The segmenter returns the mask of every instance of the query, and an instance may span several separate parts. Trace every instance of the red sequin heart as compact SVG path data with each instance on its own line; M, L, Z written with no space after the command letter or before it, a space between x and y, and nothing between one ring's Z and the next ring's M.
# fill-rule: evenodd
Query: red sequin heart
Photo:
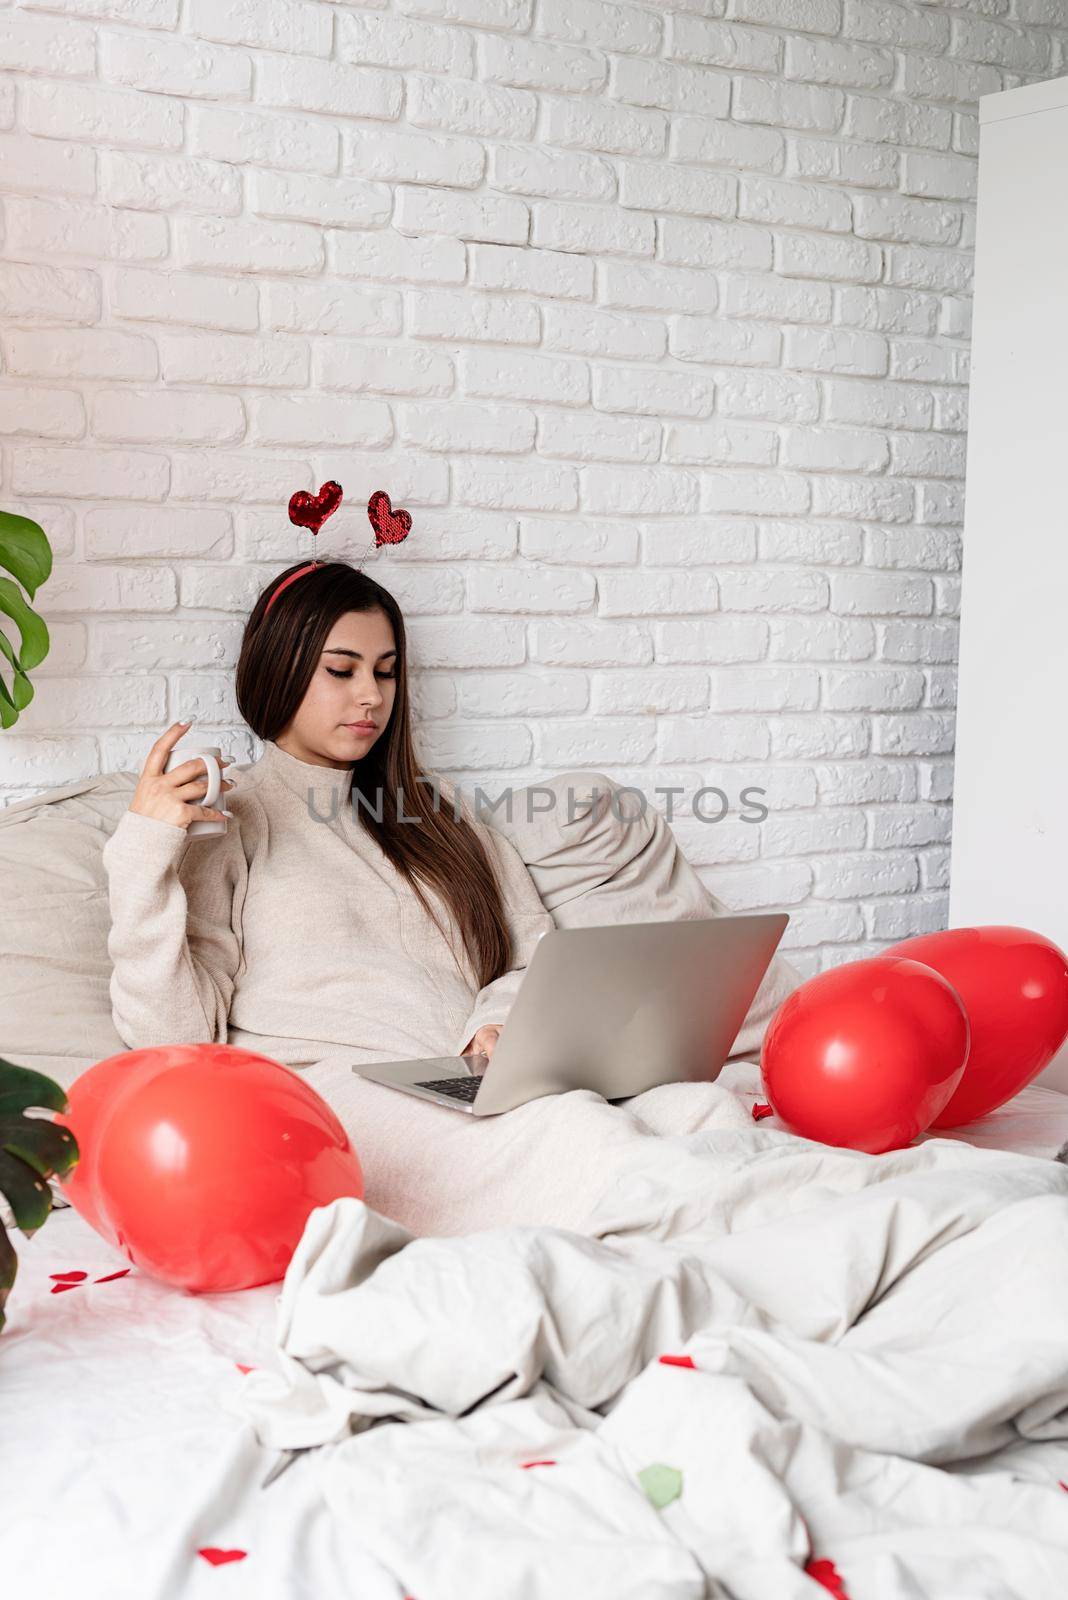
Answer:
M333 479L322 485L316 496L306 491L298 491L291 496L288 507L290 520L296 525L310 528L316 535L322 525L342 504L343 494L342 486Z
M410 532L412 521L410 513L404 509L393 510L388 493L383 490L373 492L368 502L367 512L375 537L376 547L386 544L396 544L402 542Z
M222 1549L215 1547L206 1547L198 1549L197 1554L213 1566L219 1566L242 1560L247 1557L247 1552L239 1549Z

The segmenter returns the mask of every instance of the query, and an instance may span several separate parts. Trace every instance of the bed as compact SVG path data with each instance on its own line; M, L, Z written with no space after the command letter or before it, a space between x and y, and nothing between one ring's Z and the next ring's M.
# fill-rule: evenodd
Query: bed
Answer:
M581 1230L536 1223L418 1236L352 1199L313 1212L283 1284L223 1296L181 1294L136 1271L66 1207L28 1242L15 1235L21 1266L0 1345L0 1567L13 1593L135 1600L232 1596L380 1600L658 1600L659 1596L740 1599L1049 1600L1068 1592L1068 1170L1055 1156L1068 1138L1068 1097L1034 1085L983 1122L876 1158L812 1143L753 1113L761 1091L753 1041L798 975L784 961L769 978L717 1083L663 1086L617 1106L581 1090L554 1099L558 1126L574 1116L594 1162L609 1150L595 1208ZM58 968L35 966L29 937L46 867L65 929L71 1005L99 992L99 884L92 861L126 788L116 775L27 805L18 823L0 817L0 874L21 890L13 905L18 962L1 964L16 1043L2 1053L66 1079L108 1051L104 1032L78 1035L96 1054L74 1054L69 1031L34 1030L31 1002ZM605 870L615 831L596 841L592 809L565 851L557 835L527 841L525 858L554 917L600 921L612 894L618 914L711 914L658 827Z

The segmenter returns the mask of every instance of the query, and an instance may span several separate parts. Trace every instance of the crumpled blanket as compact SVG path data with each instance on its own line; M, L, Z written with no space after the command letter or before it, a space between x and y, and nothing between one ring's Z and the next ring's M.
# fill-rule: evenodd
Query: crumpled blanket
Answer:
M1068 1169L1051 1161L937 1138L878 1157L816 1144L761 1124L740 1127L738 1100L716 1086L669 1085L630 1101L626 1139L612 1106L613 1174L584 1233L548 1226L509 1226L453 1237L418 1237L352 1198L312 1214L278 1299L280 1373L251 1372L235 1405L264 1443L283 1450L315 1446L320 1487L334 1516L351 1527L414 1600L814 1599L829 1592L851 1600L1054 1600L1068 1591Z

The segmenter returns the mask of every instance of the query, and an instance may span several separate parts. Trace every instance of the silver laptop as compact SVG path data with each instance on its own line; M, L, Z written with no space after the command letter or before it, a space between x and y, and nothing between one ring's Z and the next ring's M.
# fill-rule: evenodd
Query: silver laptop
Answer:
M713 1081L720 1072L788 922L787 913L753 913L699 919L551 930L540 937L492 1053L376 1063L352 1067L359 1076L473 1115L499 1114L540 1096L580 1088L594 1090L609 1100L624 1099L670 1081Z

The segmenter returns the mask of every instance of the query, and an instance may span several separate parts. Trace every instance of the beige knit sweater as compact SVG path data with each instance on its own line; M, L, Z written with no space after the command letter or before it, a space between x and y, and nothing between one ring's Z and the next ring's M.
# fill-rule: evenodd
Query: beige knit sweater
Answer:
M114 1024L130 1047L186 1042L230 1042L299 1069L343 1048L352 1063L459 1053L480 1025L505 1021L538 936L554 925L516 848L460 798L464 814L486 845L500 885L515 948L515 967L479 990L455 922L442 899L423 886L454 946L444 938L406 881L351 810L351 772L305 762L267 741L261 759L238 773L226 803L233 816L225 836L192 838L179 826L127 810L104 848L112 925L108 943ZM442 806L453 804L456 788L441 777Z

